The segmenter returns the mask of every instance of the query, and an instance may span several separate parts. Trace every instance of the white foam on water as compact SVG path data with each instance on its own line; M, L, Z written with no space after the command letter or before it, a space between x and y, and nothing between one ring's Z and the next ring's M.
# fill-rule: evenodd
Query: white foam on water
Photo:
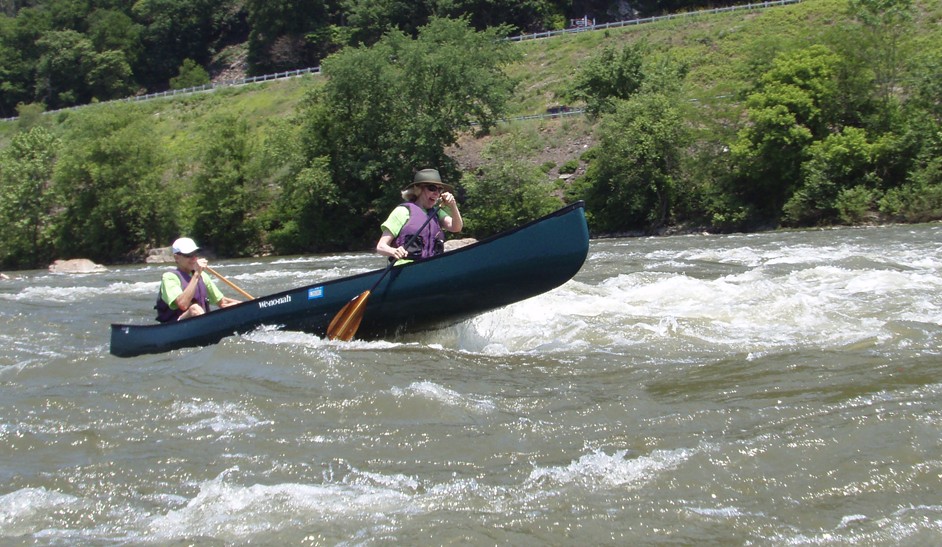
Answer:
M116 296L124 298L130 295L151 294L156 295L160 285L159 278L152 282L136 282L132 283L122 282L111 283L105 286L79 285L61 286L39 285L31 285L14 294L0 294L0 299L15 301L27 301L65 303L87 302L106 296Z
M80 498L41 488L24 488L0 496L0 537L15 538L30 534L39 534L49 525L53 522L50 516L60 512L69 511L78 511L84 509L84 503Z
M347 254L340 254L316 256L303 256L284 258L277 258L270 263L274 265L295 264L305 264L314 263L312 264L325 263L332 264L343 261L355 261L364 259L362 254L349 253Z
M245 283L250 282L265 287L264 294L271 294L303 286L327 281L370 271L369 269L354 269L343 267L332 267L334 268L311 270L270 270L232 275L225 275L228 279Z
M375 341L364 341L355 339L348 342L327 339L315 335L302 332L281 330L280 326L263 326L251 332L241 335L244 339L255 342L273 345L294 346L312 349L327 350L377 350L388 349L401 346L403 344L381 340Z
M696 514L706 517L728 519L735 519L747 516L763 515L760 513L756 513L745 511L741 508L737 507L717 507L713 508L697 507L692 507L687 509Z
M884 341L894 336L893 321L920 321L942 326L942 278L936 272L902 267L879 269L857 269L832 265L834 250L812 248L806 249L807 255L793 256L794 249L781 256L746 248L691 254L713 261L732 262L749 266L748 270L707 279L677 272L643 271L619 274L592 285L571 281L555 290L469 320L464 326L462 349L494 354L540 350L573 349L602 335L604 345L616 348L655 343L688 349L691 345L704 351L745 353L801 347L834 348L865 340ZM786 268L768 265L773 262L791 264ZM838 253L852 258L852 249Z
M838 528L846 528L858 523L865 522L869 520L866 515L858 514L848 515L842 518Z
M240 485L227 481L228 471L214 479L200 484L198 494L182 507L155 518L147 525L146 538L156 541L167 541L203 536L225 541L243 542L248 538L289 529L310 526L323 526L324 519L357 522L364 526L369 522L384 522L398 514L409 511L409 496L399 491L400 486L393 481L394 488L375 485L345 484L312 485L296 483Z
M654 479L662 473L674 469L690 458L696 451L687 449L655 450L650 455L633 458L628 458L626 450L619 450L610 455L600 450L585 455L565 466L549 467L535 467L526 481L531 485L543 487L550 485L577 485L610 487L615 486L638 487Z
M448 407L453 407L484 414L491 412L496 409L496 404L490 399L463 394L430 381L413 382L408 388L392 388L391 393L398 398L417 397L443 404Z
M181 430L190 433L202 430L208 429L218 433L231 434L253 429L259 426L272 423L270 421L260 420L254 416L250 410L241 405L230 402L219 403L214 401L192 400L194 401L175 402L172 408L172 418L185 423L177 427Z

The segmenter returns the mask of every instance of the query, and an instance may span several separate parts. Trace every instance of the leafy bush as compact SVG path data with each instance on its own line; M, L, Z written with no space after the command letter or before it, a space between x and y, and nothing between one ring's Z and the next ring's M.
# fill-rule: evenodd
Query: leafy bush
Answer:
M559 172L562 174L570 174L575 173L579 166L579 160L573 159L566 162L560 167Z
M618 101L615 113L604 118L599 133L599 156L590 166L592 185L586 196L587 205L596 212L598 221L592 228L603 231L618 231L643 228L652 229L662 226L667 222L671 211L680 164L679 158L687 138L687 134L678 110L670 98L659 94L641 94L627 101Z
M170 88L176 90L200 86L210 83L210 78L208 72L201 66L191 59L185 59L179 70L178 75L170 79Z
M478 237L484 237L529 221L555 210L560 204L560 200L551 195L553 189L542 170L520 158L514 153L515 147L512 143L519 140L519 131L506 134L490 144L484 152L488 160L475 174L465 174L461 182L466 191L466 200L462 215L465 221L465 233Z
M835 207L838 212L840 220L846 224L855 224L863 222L870 218L872 207L876 200L877 191L863 186L856 186L854 187L841 190L835 202Z

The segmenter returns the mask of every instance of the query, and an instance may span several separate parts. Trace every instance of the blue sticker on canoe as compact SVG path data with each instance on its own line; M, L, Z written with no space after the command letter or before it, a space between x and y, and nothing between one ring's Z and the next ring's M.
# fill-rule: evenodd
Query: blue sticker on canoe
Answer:
M308 298L309 300L321 298L324 296L323 287L317 287L308 289Z

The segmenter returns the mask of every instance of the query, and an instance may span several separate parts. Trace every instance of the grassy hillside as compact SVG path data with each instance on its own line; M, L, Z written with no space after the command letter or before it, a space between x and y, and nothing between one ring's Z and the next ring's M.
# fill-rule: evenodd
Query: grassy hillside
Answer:
M507 70L519 83L510 107L511 117L544 113L548 107L564 104L567 86L582 62L604 47L644 41L652 50L686 62L690 68L683 94L698 105L725 110L734 106L758 67L764 66L779 52L833 39L833 27L843 20L847 2L841 0L813 0L787 6L713 14L690 15L667 21L567 35L517 43L523 57ZM197 94L131 103L120 102L89 106L84 108L140 108L155 115L154 129L164 136L170 150L186 156L193 128L220 111L235 111L260 128L270 118L291 115L306 90L317 83L321 76L306 76L293 79L254 84ZM923 1L917 41L931 43L942 39L942 5ZM5 145L19 122L0 122L0 145ZM46 114L54 125L67 117L66 112Z
M593 55L602 47L644 40L656 50L664 51L690 63L691 71L687 83L687 93L692 100L711 101L717 96L726 96L741 91L750 67L759 64L781 50L821 40L830 25L838 19L845 3L840 0L816 0L793 5L759 10L688 16L669 21L527 41L516 44L523 54L521 61L508 68L509 74L520 82L510 108L512 116L537 114L554 105L563 104L566 87L582 61ZM84 108L141 108L155 114L155 130L167 136L169 145L186 141L185 133L205 119L222 110L239 112L260 125L268 118L290 115L307 88L319 80L320 76L306 76L293 79L254 84L211 92L132 103L116 102ZM18 122L0 122L0 138L5 145ZM65 118L66 112L48 114L54 124ZM937 22L941 9L935 6L932 15ZM932 20L926 19L926 27L930 29Z

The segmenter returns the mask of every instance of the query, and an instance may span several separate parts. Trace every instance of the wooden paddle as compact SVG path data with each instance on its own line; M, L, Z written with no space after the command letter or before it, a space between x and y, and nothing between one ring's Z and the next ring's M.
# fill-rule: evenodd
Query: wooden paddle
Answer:
M254 297L242 289L210 267L206 266L204 269L211 273L213 275L217 277L232 288L238 292L244 297L250 300L254 300Z
M364 291L355 297L349 302L337 313L328 326L327 335L329 340L339 339L343 341L350 341L356 333L364 315L366 302L371 293L391 270L396 261L391 258L389 263L381 275L369 290ZM440 207L436 206L423 224L406 242L404 247L408 247L433 218L437 217Z

